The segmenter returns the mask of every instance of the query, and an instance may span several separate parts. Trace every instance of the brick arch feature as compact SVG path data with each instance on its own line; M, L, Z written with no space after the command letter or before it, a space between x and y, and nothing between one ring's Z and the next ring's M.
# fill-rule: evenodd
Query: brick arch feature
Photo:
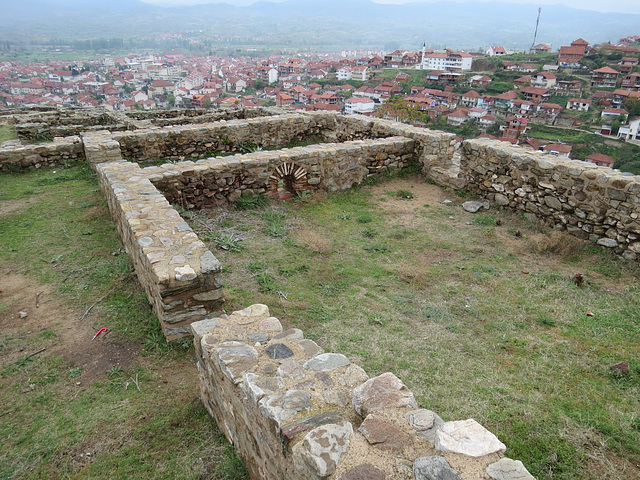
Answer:
M269 177L267 187L267 196L271 198L290 198L299 192L313 189L308 183L308 175L306 169L291 162L285 162L275 168L274 172Z

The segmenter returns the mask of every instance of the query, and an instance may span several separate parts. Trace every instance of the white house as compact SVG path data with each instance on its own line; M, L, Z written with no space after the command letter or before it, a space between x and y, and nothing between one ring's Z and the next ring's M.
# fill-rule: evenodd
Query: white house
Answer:
M356 98L352 97L345 100L345 113L348 114L361 113L359 114L373 112L375 107L375 102L370 98Z
M486 55L491 57L493 56L506 55L507 52L503 46L492 46L487 49L486 54Z
M630 121L628 124L620 126L617 137L627 140L633 139L640 140L640 118Z
M467 70L471 70L472 62L472 55L466 52L454 52L449 50L444 53L433 53L425 54L422 59L422 69L427 70L431 70L452 71L457 72Z
M338 80L350 80L352 79L353 69L349 67L343 67L336 71L336 76Z

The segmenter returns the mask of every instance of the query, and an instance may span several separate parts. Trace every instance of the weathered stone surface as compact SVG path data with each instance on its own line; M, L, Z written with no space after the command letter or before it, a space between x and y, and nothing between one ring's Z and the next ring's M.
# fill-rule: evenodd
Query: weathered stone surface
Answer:
M323 390L323 398L326 403L332 405L342 406L346 406L349 402L349 397L346 392L339 390Z
M290 440L301 433L307 432L317 427L322 425L338 423L344 420L343 416L340 412L335 411L331 412L325 412L307 417L282 425L281 430L281 434L289 440Z
M294 354L292 350L284 344L280 343L275 343L277 344L272 344L268 346L265 350L269 357L273 359L282 359L292 357Z
M276 373L280 376L287 377L294 379L301 379L306 376L307 372L302 365L295 361L290 359L285 359L278 368Z
M283 328L280 322L277 318L273 317L269 317L260 321L258 326L259 330L267 332L282 332Z
M242 310L232 312L229 317L236 322L241 325L246 325L254 322L260 319L266 318L270 316L268 306L261 304L254 304Z
M255 404L266 395L269 395L283 388L285 384L283 379L280 377L263 377L253 373L247 373L244 377L243 381L241 385L243 390L249 399L250 398Z
M458 473L451 467L444 457L440 456L429 456L416 459L413 466L414 476L415 480L462 480Z
M417 405L413 394L396 376L391 373L385 373L377 377L372 378L353 390L353 403L354 407L359 414L364 417L376 411L386 408L400 408L404 407L416 409Z
M339 478L339 480L385 480L386 476L384 472L373 466L369 464L362 464L352 469L344 475Z
M345 355L334 353L323 353L309 360L304 364L304 368L311 370L314 370L326 372L331 371L351 363Z
M350 364L347 368L344 374L340 378L341 384L345 385L349 387L354 387L359 385L363 383L369 379L369 377L365 371L359 366L354 364Z
M304 335L301 329L293 328L280 333L273 336L272 340L276 341L289 340L298 339L302 339Z
M192 334L197 341L206 333L216 328L221 324L218 318L209 318L211 319L206 319L196 322L190 324Z
M300 390L291 390L283 393L276 393L267 397L263 397L259 402L259 406L260 410L265 417L275 420L279 425L282 421L294 416L297 412L309 409L312 404L312 400L311 396L308 392Z
M213 253L207 250L200 258L200 269L203 274L216 273L220 272L222 267L220 263Z
M422 438L432 443L435 443L436 431L445 423L435 412L425 409L419 409L406 413L405 416L410 425L418 434Z
M372 415L368 415L358 430L366 438L369 443L377 449L384 451L392 450L390 451L400 450L410 445L413 441L412 437L397 427Z
M618 246L618 242L614 239L612 238L608 238L604 237L606 238L600 238L596 243L599 245L604 246L609 248L613 248Z
M265 332L260 332L256 333L251 333L247 335L247 336L252 343L257 344L255 343L263 344L268 342L269 340L269 335Z
M328 374L322 371L321 371L314 373L314 376L324 387L329 388L334 386L333 382Z
M177 267L173 270L175 270L175 279L178 281L189 281L194 279L197 277L196 273L192 267L188 265L181 267Z
M222 371L227 377L237 384L241 382L243 373L253 368L257 365L258 357L258 351L253 347L237 342L225 342L215 349L215 353Z
M461 204L464 210L470 213L475 213L482 209L489 209L490 205L488 201L468 201Z
M306 356L311 357L315 356L324 352L322 348L317 345L314 341L307 339L301 339L298 344L301 349L302 349Z
M198 301L213 301L218 300L224 297L224 293L223 289L219 288L220 289L213 289L206 292L195 294L193 296L194 299Z
M467 420L448 422L444 423L436 433L436 439L435 446L437 450L447 453L458 453L474 457L478 457L498 452L505 452L506 446L498 440L496 436L487 430L472 418Z
M343 453L347 451L353 431L353 426L348 422L345 423L320 426L308 433L302 441L294 447L293 454L295 463L298 471L304 472L306 470L310 472L314 478L324 478L334 473L339 460Z
M510 458L503 458L497 462L490 464L486 469L487 474L491 477L492 480L536 480L527 470L521 461L509 459Z

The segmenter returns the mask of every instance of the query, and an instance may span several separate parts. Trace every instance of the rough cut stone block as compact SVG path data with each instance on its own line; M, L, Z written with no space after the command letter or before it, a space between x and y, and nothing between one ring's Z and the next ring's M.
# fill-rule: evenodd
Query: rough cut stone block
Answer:
M373 466L369 464L362 464L352 469L344 475L339 478L339 480L385 480L386 476L384 472Z
M241 383L243 373L253 368L257 365L258 357L258 352L254 347L235 341L222 342L219 347L215 349L215 353L222 371L226 376L236 384Z
M249 399L250 398L255 404L266 395L269 395L285 387L284 380L280 377L263 377L253 373L247 373L244 377L241 387Z
M343 366L349 365L351 363L345 355L336 353L323 353L309 360L304 364L304 368L311 370L314 370L326 372L334 370Z
M505 451L506 447L503 443L499 441L495 435L487 430L481 425L473 419L449 422L444 423L436 433L436 439L435 446L437 450L446 453L458 453L474 457L478 457Z
M302 441L294 447L293 454L296 467L299 472L307 471L312 474L312 478L324 478L334 473L341 456L348 449L353 431L352 423L347 422L337 426L336 424L320 426L308 433Z
M530 474L521 461L509 459L510 458L503 458L499 461L489 465L486 469L487 474L491 477L492 480L535 480L535 478Z
M372 378L353 390L353 404L355 409L360 415L364 417L376 411L387 408L401 408L405 407L415 409L417 408L417 403L412 392L392 373L385 373L377 377Z
M414 476L415 480L462 480L458 474L448 463L444 457L440 456L430 456L416 459L413 466Z
M358 430L366 438L370 445L379 450L386 451L391 451L400 450L410 445L413 441L412 437L397 427L372 415L368 415Z
M265 417L273 419L279 424L284 420L290 418L300 411L305 410L310 408L312 404L312 400L311 396L308 392L300 390L291 390L283 393L277 393L265 398L262 398L259 402L259 408Z

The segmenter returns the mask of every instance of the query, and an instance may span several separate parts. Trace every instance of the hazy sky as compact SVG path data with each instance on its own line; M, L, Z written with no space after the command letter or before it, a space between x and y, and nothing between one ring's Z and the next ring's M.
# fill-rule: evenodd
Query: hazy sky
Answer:
M620 0L614 1L592 0L539 0L535 1L529 0L507 0L513 3L528 4L533 4L537 6L560 4L570 7L581 9L585 9L606 12L610 12L631 13L640 14L640 1L636 0ZM209 0L141 0L149 3L161 6L192 5L207 3L224 3L220 0L215 1ZM249 5L255 3L256 0L226 0L223 2L235 5ZM373 0L379 3L400 4L412 1L429 1L427 0ZM268 0L266 1L278 2L284 0ZM491 1L489 0L476 0L479 1Z

